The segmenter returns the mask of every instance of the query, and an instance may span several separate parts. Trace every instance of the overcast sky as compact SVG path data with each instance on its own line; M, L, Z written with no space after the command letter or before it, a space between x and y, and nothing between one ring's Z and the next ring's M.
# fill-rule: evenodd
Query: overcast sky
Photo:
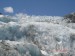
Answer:
M0 12L4 14L12 14L21 13L25 13L31 15L42 15L55 16L64 16L66 14L73 12L75 12L75 0L0 0Z

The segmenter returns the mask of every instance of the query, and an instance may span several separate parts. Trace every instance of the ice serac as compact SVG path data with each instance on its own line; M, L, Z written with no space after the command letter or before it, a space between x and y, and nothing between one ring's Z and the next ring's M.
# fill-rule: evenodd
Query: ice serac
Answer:
M41 56L42 55L39 48L35 45L34 44L21 42L12 41L6 40L8 41L3 40L1 41L0 42L0 56L3 56L1 55L6 56Z
M4 55L11 56L75 56L75 55L74 51L75 52L74 48L75 50L75 43L74 45L75 41L75 23L72 22L68 23L68 18L66 19L63 18L65 17L55 16L33 16L35 15L30 16L26 14L17 14L14 16L5 16L0 18L0 41L1 39L0 46L0 54L1 52L0 56L3 56L1 55L6 56Z

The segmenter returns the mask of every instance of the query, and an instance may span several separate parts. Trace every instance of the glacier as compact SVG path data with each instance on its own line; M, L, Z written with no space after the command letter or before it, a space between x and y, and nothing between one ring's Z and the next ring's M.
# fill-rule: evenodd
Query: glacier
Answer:
M75 53L75 43L74 45L75 41L75 23L68 23L68 19L64 19L64 17L56 16L39 16L31 15L31 16L26 14L20 13L18 14L17 14L13 16L5 15L2 17L0 17L0 56L73 56L75 55L74 51Z

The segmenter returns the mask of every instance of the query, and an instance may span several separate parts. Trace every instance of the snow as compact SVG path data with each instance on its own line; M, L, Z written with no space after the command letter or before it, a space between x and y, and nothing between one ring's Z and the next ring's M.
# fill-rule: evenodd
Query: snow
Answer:
M49 54L45 51L41 50L41 52L43 55L47 55Z
M7 54L7 56L10 56L7 53L9 53L9 51L6 52L6 51L3 50L10 50L11 54L15 53L14 56L16 55L16 56L27 56L28 55L28 56L43 56L44 55L44 56L54 56L59 54L64 53L63 55L65 54L65 51L68 55L70 55L69 53L70 53L70 51L74 52L74 51L73 49L75 46L74 45L75 40L74 40L75 38L74 37L75 37L75 25L74 25L75 23L74 24L73 23L67 23L67 20L64 20L64 17L60 17L60 16L35 16L34 14L33 16L27 15L27 14L23 14L21 13L21 14L16 14L15 16L6 16L6 17L2 17L0 18L0 54L1 54L1 51L3 55L5 55L3 53ZM58 52L57 50L59 50ZM2 55L0 55L0 56L2 56ZM73 46L71 47L71 46ZM3 49L3 48L5 48ZM64 50L66 50L64 51ZM74 54L73 54L74 55ZM12 55L11 56L12 56Z
M2 17L4 17L4 15L0 15L0 19Z

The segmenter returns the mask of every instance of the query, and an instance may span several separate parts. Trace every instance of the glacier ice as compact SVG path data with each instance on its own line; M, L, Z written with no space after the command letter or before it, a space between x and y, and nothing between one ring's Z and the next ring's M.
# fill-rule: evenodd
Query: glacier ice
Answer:
M8 16L4 15L6 16L0 18L0 56L72 56L70 55L74 56L75 54L74 55L75 49L74 51L75 47L75 25L74 25L75 23L67 23L68 20L66 19L63 18L65 17L55 16L36 16L32 15L32 16L25 14L24 14L20 13L22 14L17 14L14 16Z

